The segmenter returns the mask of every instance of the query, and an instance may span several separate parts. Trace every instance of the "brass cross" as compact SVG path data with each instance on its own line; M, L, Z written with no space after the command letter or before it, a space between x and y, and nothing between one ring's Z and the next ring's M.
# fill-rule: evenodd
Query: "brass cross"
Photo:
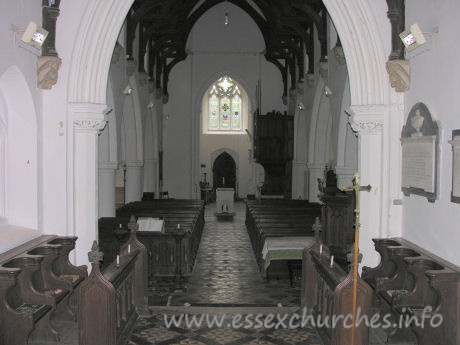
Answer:
M355 344L355 326L357 303L357 288L358 272L357 268L358 264L359 248L359 229L360 225L359 220L359 214L360 210L359 201L359 191L371 191L371 185L364 186L360 186L359 181L359 173L355 173L355 177L353 181L353 186L347 186L342 189L347 190L353 190L355 193L355 201L356 205L355 210L355 241L354 245L353 266L353 295L352 326L351 345Z
M359 215L360 211L359 200L359 192L361 191L365 191L370 192L371 190L371 185L363 186L362 187L359 183L360 176L358 172L354 174L355 177L353 181L353 186L347 186L343 187L343 190L353 190L355 193L355 202L356 206L355 207L356 221L357 221L356 226L358 229L359 225Z

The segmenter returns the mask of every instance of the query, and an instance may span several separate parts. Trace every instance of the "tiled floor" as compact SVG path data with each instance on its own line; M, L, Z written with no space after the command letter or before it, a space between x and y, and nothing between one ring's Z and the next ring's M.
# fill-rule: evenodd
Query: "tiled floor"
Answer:
M259 270L256 261L244 222L245 212L245 206L244 202L237 202L235 208L237 213L232 220L218 221L214 214L214 203L206 206L206 223L200 245L192 275L185 282L186 292L170 294L170 305L179 306L185 303L193 305L220 304L256 305L275 306L280 303L284 306L296 306L300 304L300 282L296 282L292 288L287 280L271 280L267 282ZM155 289L155 284L151 287Z
M245 204L241 202L235 204L236 214L232 220L218 221L214 214L214 204L206 206L206 223L192 276L185 279L182 291L175 291L173 280L158 279L152 283L150 300L152 304L163 305L167 303L170 308L180 308L175 314L178 318L181 311L187 313L187 308L202 307L202 312L215 312L217 307L220 311L215 317L226 316L223 326L210 328L205 325L189 329L184 321L177 327L166 328L164 313L157 313L151 318L138 321L130 341L129 345L166 344L235 344L280 344L321 344L314 329L307 327L298 330L266 327L235 328L231 326L233 314L229 315L229 310L235 311L239 308L245 311L243 318L250 313L255 313L248 318L256 326L254 318L260 308L265 308L264 316L276 310L278 306L289 307L298 307L300 303L300 282L295 280L291 288L289 280L266 280L258 268L244 222L245 214ZM248 322L243 324L249 326Z
M193 344L200 345L218 345L222 344L237 345L249 344L278 345L319 345L321 343L314 329L307 327L295 329L274 328L239 328L231 327L231 320L236 315L229 315L224 319L222 327L215 327L209 328L204 322L202 327L196 327L188 328L183 321L180 327L173 326L168 329L165 324L165 314L157 314L151 318L140 320L136 326L128 345L148 345L152 344L171 345ZM167 315L167 320L170 320L171 315Z

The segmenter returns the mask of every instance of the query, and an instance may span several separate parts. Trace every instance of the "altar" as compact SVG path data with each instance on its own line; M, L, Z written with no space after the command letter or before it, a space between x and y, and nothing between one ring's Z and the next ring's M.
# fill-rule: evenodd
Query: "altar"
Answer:
M235 191L234 188L216 188L216 216L228 216L233 217L235 213L234 212L234 195Z

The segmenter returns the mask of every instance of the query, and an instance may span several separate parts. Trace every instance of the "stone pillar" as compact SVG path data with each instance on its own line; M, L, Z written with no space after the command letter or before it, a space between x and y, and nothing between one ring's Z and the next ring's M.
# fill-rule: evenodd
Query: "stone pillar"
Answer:
M116 198L115 179L118 163L105 163L99 165L98 193L99 203L99 217L115 217L116 203Z
M293 161L292 166L292 199L299 199L299 196L301 199L305 199L306 197L304 194L305 188L304 184L307 182L304 179L305 172L306 170L306 166L305 162L301 162Z
M308 200L311 202L319 202L319 198L318 196L319 192L318 185L318 179L323 179L324 177L325 163L315 163L311 164L308 164L308 171L309 179L308 183L309 185L309 189L308 187L309 193Z
M359 152L358 167L360 175L360 185L366 185L370 184L372 188L370 192L360 192L360 232L359 245L363 258L360 267L365 266L375 267L379 262L379 255L375 250L373 245L372 238L376 238L384 236L382 222L387 215L386 201L383 195L382 180L384 172L384 125L388 110L387 107L376 105L364 106L351 106L350 111L352 117L350 120L353 130L357 132L359 136Z
M88 265L88 260L87 253L91 247L94 240L97 240L98 198L98 135L100 131L104 129L106 123L104 116L108 111L109 108L104 104L78 103L73 103L69 106L73 117L74 138L73 143L73 213L74 233L78 238L76 245L76 264L80 265L84 264Z
M144 162L144 184L143 191L146 192L155 192L155 198L158 198L158 192L157 188L158 184L157 179L158 181L158 159L153 158L155 159L146 159Z
M143 180L142 175L144 162L140 161L135 161L133 162L126 162L125 191L125 202L127 203L135 201L140 201L142 197L143 184Z

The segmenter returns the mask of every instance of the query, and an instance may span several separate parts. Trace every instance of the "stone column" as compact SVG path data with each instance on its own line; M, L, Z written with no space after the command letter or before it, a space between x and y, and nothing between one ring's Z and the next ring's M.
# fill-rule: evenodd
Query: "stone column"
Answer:
M323 179L324 175L325 163L315 163L311 164L308 164L308 171L309 179L308 183L309 185L309 189L308 187L309 193L308 200L311 202L319 202L319 198L318 195L319 191L318 186L318 179Z
M116 203L116 197L115 180L116 172L118 164L114 162L110 163L99 164L98 177L98 188L99 208L98 217L115 217Z
M360 232L359 245L363 258L360 267L365 266L375 267L379 261L379 255L375 250L373 245L372 238L382 237L383 233L382 222L387 213L385 205L386 201L383 196L382 181L384 170L384 124L388 111L387 107L378 105L351 106L350 110L351 116L350 122L353 129L358 133L359 147L358 169L360 174L360 185L366 185L370 184L372 188L370 192L360 192Z
M73 213L74 233L78 238L76 245L76 263L80 265L84 264L88 265L88 260L87 253L91 247L94 240L97 240L98 198L98 135L100 131L104 129L106 122L104 118L109 109L105 104L78 103L74 103L69 106L73 119L74 136L73 145Z
M146 159L144 162L144 184L143 191L146 192L155 192L155 197L158 198L158 194L157 186L158 184L157 179L158 173L157 175L158 169L158 159L154 158L155 159Z
M299 199L299 196L301 199L305 199L306 197L304 194L305 188L304 184L307 182L304 179L305 172L307 166L305 162L292 161L292 199Z
M142 196L143 184L143 168L144 162L140 161L133 161L131 162L126 162L126 174L125 181L126 179L125 190L125 202L127 203L135 201L140 201Z

